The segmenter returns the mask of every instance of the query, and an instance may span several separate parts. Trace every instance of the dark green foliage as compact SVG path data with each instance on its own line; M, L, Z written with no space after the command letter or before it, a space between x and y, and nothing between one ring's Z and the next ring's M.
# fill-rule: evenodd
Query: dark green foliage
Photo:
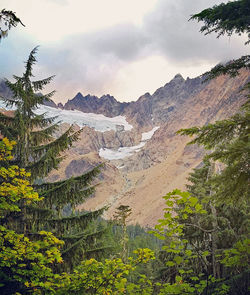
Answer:
M217 205L216 202L220 187L218 187L214 181L213 175L211 174L212 166L206 159L202 168L196 169L190 175L188 179L192 184L187 185L188 191L200 201L207 212L207 214L194 216L190 216L188 220L183 220L180 222L191 224L185 228L184 232L188 240L193 242L198 239L201 242L196 242L196 244L203 248L209 246L213 233L216 233L217 237L216 243L217 243L216 247L218 254L221 254L221 250L232 248L237 241L246 239L247 237L249 225L249 206L245 200L236 203L224 202ZM213 222L216 218L216 228L214 228ZM211 205L215 206L213 211L213 209ZM222 273L223 272L222 267L220 267Z
M243 33L248 33L248 39L250 39L250 0L240 0L238 1L230 1L227 3L221 3L220 5L216 5L211 8L206 9L199 13L192 16L191 19L194 20L203 21L204 23L200 30L201 32L205 32L205 34L209 34L213 32L217 33L217 37L219 37L226 34L226 35L230 36L234 33L240 35Z
M249 44L250 40L250 0L240 0L238 1L230 1L227 3L222 3L211 8L206 9L199 13L192 16L190 20L196 20L204 22L204 24L201 28L200 31L206 35L215 32L218 38L223 35L231 36L234 33L240 35L244 33L248 34L248 41L244 44ZM226 64L220 64L215 67L210 71L204 74L206 80L214 78L222 74L228 74L233 77L239 74L239 70L243 68L250 69L250 56L247 55L232 61Z
M152 235L147 232L151 229L146 229L142 227L138 224L135 225L128 225L127 228L128 239L129 237L128 244L129 254L130 256L133 252L133 251L139 248L149 248L156 252L159 251L162 245L162 241L158 239Z
M94 186L90 184L99 173L100 167L97 167L80 176L52 183L47 183L43 180L52 170L57 168L59 164L64 158L61 153L68 149L77 140L81 130L75 132L73 127L69 127L66 131L56 138L54 136L56 130L57 132L60 125L53 123L55 118L46 118L44 114L38 116L35 112L36 108L45 101L49 101L54 92L43 95L36 93L42 90L44 86L51 82L54 76L38 81L32 81L32 71L36 60L37 46L31 52L25 66L25 71L22 77L14 76L14 82L6 81L7 85L13 93L12 99L2 98L7 105L17 107L12 118L1 113L1 121L0 128L1 134L15 140L17 143L15 147L13 163L18 165L31 173L31 180L38 193L43 199L38 205L26 206L20 204L22 211L15 214L15 216L10 215L4 222L13 224L17 232L36 237L36 232L44 228L62 239L66 236L74 236L74 240L70 241L66 238L63 252L64 258L68 260L68 264L72 267L72 261L79 262L80 253L83 257L87 245L91 232L85 233L85 230L91 221L95 220L102 213L104 209L91 212L76 213L77 206L83 203L86 198L92 195L94 191ZM65 208L70 208L71 216L65 216ZM96 230L92 234L97 237ZM94 243L92 248L93 252L95 248ZM99 244L97 248L102 248Z
M0 42L1 40L1 39L7 37L8 33L8 31L13 27L15 27L19 24L24 25L20 19L16 16L15 12L4 9L3 8L0 12Z
M250 68L250 56L248 55L247 55L239 58L240 59L233 60L225 64L219 64L217 65L208 72L207 72L203 75L207 78L204 81L218 77L218 76L227 74L231 76L232 77L237 77L235 76L239 75L239 70L244 68L249 70Z
M178 133L191 136L196 135L196 137L189 143L192 144L196 143L203 146L207 149L212 150L206 157L215 161L219 160L225 165L221 172L216 175L213 180L218 188L217 198L231 200L239 200L246 199L249 194L249 186L248 182L249 178L249 169L250 147L249 141L250 119L250 104L249 101L243 105L241 111L230 118L200 127L195 127L187 129L181 129Z

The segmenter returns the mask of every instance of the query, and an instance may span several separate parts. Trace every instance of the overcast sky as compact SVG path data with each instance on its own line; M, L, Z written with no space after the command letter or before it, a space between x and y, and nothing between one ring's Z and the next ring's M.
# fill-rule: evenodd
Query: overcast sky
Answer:
M13 10L26 26L14 28L9 32L8 38L2 40L0 44L0 77L11 78L12 74L22 75L24 63L30 52L36 45L41 45L37 56L38 62L34 69L35 76L40 79L52 75L57 76L46 90L57 90L54 100L64 102L74 97L79 90L83 95L90 94L100 96L104 94L110 94L120 101L128 101L135 100L147 91L151 93L171 80L175 74L181 73L184 78L197 76L208 70L216 64L247 53L247 47L243 45L246 38L242 37L226 37L218 39L213 35L205 36L198 32L201 25L193 21L188 21L191 15L221 2L217 0L20 0L1 0L0 9L4 8Z

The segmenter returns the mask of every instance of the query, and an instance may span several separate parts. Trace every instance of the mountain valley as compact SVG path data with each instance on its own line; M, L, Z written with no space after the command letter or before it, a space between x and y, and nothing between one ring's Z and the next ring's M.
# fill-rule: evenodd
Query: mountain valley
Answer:
M82 174L91 168L101 163L105 163L97 180L96 193L82 205L79 209L92 210L105 206L109 208L104 214L104 218L112 218L115 210L120 204L129 205L132 209L132 213L129 218L129 223L134 224L138 223L151 228L163 214L164 204L162 197L168 192L176 188L185 189L186 179L189 173L201 163L204 152L200 147L187 145L191 138L175 135L179 129L194 126L201 126L228 117L234 113L246 99L243 92L239 92L245 83L250 80L249 71L243 69L240 75L233 79L227 76L222 76L211 81L205 81L202 76L192 79L184 79L179 73L168 83L151 94L147 93L141 96L137 101L126 103L119 102L110 95L105 95L100 98L91 95L83 96L80 92L64 105L51 103L41 107L38 112L42 113L47 112L48 116L59 115L58 120L62 121L60 133L67 128L70 124L74 124L76 130L82 128L80 139L67 153L67 157L61 164L59 168L50 174L49 179L55 181ZM0 82L0 92L2 96L11 95Z

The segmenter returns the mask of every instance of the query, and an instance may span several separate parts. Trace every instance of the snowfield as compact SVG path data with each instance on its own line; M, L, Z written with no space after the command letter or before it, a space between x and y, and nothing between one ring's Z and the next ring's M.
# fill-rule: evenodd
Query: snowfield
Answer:
M155 127L151 130L147 132L142 133L141 141L139 145L134 146L130 147L121 147L117 150L115 150L104 148L105 149L101 148L99 151L99 153L100 157L101 157L108 160L116 160L131 156L135 152L136 152L140 151L142 147L146 144L147 141L151 139L155 132L157 130L161 127L160 126L156 126L158 127Z
M146 141L151 139L154 134L160 127L161 126L157 126L155 127L150 131L142 133L142 136L141 141Z
M97 131L103 132L107 131L112 130L116 131L118 126L123 126L126 131L130 130L134 127L126 121L126 117L122 116L117 116L112 118L101 115L103 114L85 113L75 110L63 110L43 105L42 105L34 112L39 115L44 113L46 118L52 117L56 117L55 122L59 122L72 124L76 124L80 127L88 126L95 129ZM99 156L103 158L109 160L116 160L131 156L134 153L140 151L147 141L149 141L157 130L161 127L158 126L147 132L142 133L141 140L140 144L135 146L129 147L121 147L117 150L102 148L99 151ZM0 100L0 108L8 110L13 110L16 108L10 108L5 106L4 102Z
M126 117L122 116L118 116L111 118L105 116L101 114L85 113L75 110L63 110L43 105L42 105L34 112L39 115L45 113L45 117L52 117L57 116L54 122L62 122L72 124L77 124L79 127L88 126L95 129L97 131L103 132L111 130L117 130L117 125L124 126L124 130L129 131L134 127L126 121ZM6 107L4 103L0 99L0 108L8 110L12 110ZM11 109L14 110L14 108Z

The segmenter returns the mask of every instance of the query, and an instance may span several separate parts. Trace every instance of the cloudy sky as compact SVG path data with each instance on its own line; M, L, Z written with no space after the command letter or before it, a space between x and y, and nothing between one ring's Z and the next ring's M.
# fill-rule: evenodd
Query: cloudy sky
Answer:
M40 45L39 51L37 56L38 62L34 69L34 73L37 78L44 78L51 75L57 76L46 90L57 90L54 100L64 102L72 98L80 90L83 95L90 94L100 96L104 94L110 94L120 101L128 101L135 100L147 91L151 93L169 81L176 73L181 73L184 78L197 76L208 70L216 64L247 53L247 48L243 45L245 40L244 36L218 39L213 35L205 36L198 32L201 25L193 21L188 21L191 15L211 6L221 3L223 0L21 0L1 0L0 9L5 8L15 11L25 25L14 28L9 32L8 38L2 40L0 44L0 77L11 78L12 74L20 75L23 71L24 63L33 47Z

